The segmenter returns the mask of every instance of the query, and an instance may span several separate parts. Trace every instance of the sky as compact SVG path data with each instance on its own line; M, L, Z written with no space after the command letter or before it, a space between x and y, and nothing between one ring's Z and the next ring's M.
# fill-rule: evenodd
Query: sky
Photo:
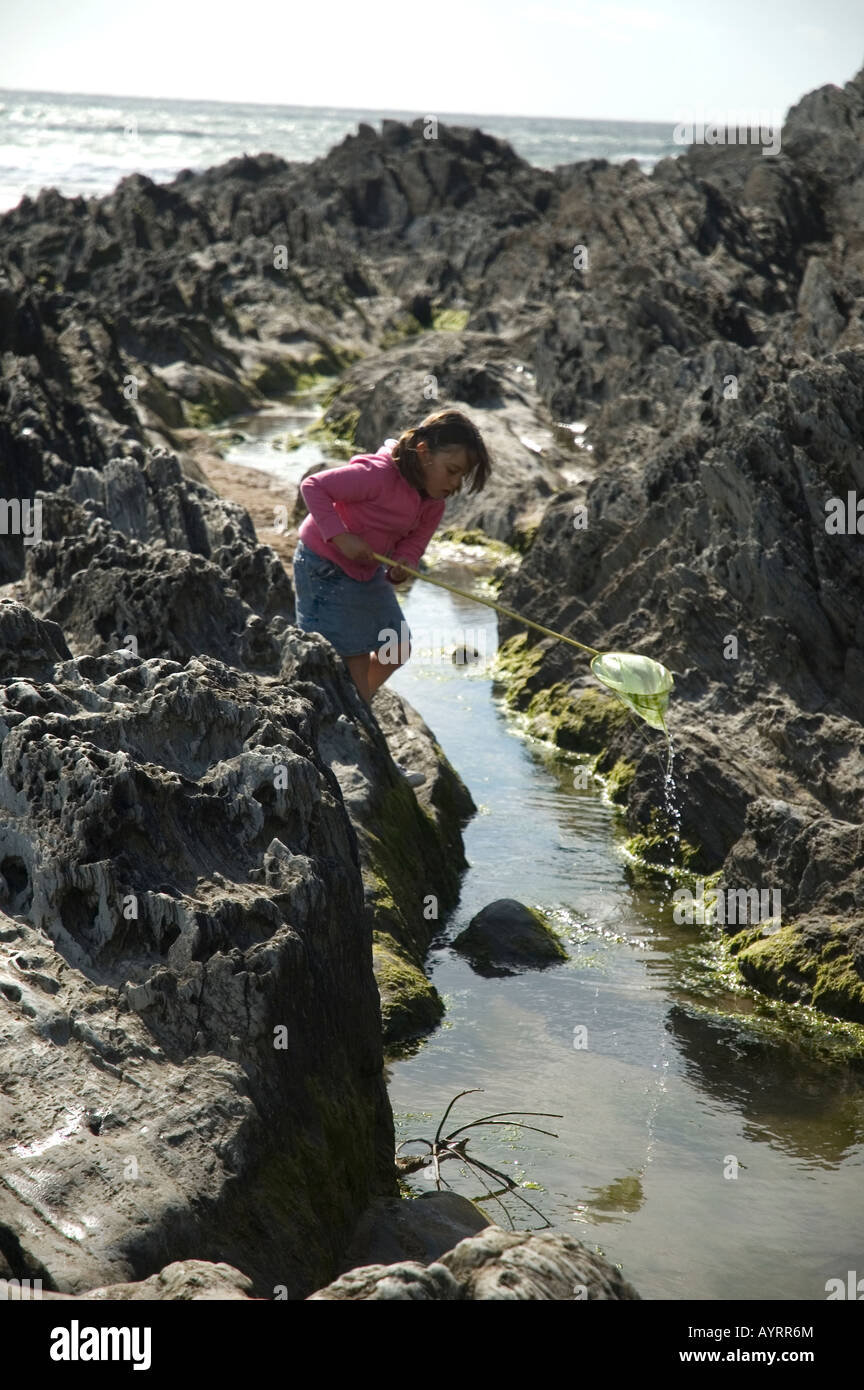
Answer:
M802 95L829 82L841 86L864 66L864 0L726 0L716 4L655 0L639 3L593 0L436 0L432 3L389 0L323 0L317 4L264 0L148 0L141 5L112 0L0 0L0 88L403 111L434 115L456 113L657 121L710 120L763 114L780 119Z

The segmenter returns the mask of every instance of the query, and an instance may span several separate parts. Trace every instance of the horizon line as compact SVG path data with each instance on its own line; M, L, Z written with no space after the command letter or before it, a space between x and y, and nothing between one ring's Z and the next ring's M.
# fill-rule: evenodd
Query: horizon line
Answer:
M0 93L36 96L69 96L92 97L122 101L168 102L186 104L208 104L216 106L245 106L314 111L326 110L378 114L409 115L409 108L398 108L321 105L294 103L252 101L181 97L161 97L103 92L65 91L57 89L15 88L0 87ZM597 124L667 126L674 127L681 123L681 117L667 120L575 116L533 115L522 113L507 113L459 111L427 112L429 116L467 116L514 120L579 121ZM413 119L426 119L421 115Z

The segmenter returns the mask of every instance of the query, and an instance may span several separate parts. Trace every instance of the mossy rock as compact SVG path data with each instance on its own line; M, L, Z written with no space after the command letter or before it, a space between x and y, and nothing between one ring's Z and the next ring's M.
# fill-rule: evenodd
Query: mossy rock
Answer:
M391 935L378 931L373 934L373 969L380 993L384 1043L389 1046L414 1039L428 1033L439 1023L445 1012L444 1005L438 992L419 966L410 960Z
M202 373L195 385L195 399L181 398L181 406L186 424L192 428L205 429L222 422L231 416L249 412L258 404L256 393L249 386L212 373Z
M642 867L664 875L670 870L681 870L691 875L698 867L703 855L700 847L668 831L664 832L636 833L625 842L625 850L639 861Z
M359 408L340 414L327 412L322 418L311 425L306 433L307 438L316 441L335 458L349 459L357 452L356 433L360 416Z
M482 547L499 555L505 555L512 552L513 548L497 538L489 536L486 532L478 528L464 529L450 527L439 531L438 535L443 540L451 543L469 545Z
M440 308L433 311L432 320L432 329L438 331L461 331L465 329L470 316L470 309Z
M807 1003L827 1014L864 1024L864 981L850 949L848 930L833 922L828 937L816 944L792 924L787 924L767 937L751 938L736 956L739 971L746 981L767 994L789 1001Z
M258 391L267 396L284 394L295 390L299 373L297 361L286 356L282 359L273 358L256 363L244 379L246 384L253 390Z
M390 326L381 336L379 344L381 349L385 350L418 335L424 331L423 326L412 313L404 313L391 322Z
M620 702L593 689L574 690L562 681L533 695L525 711L536 733L541 737L561 748L579 752L599 752L607 748L614 735L627 724L629 717L625 708Z
M505 699L507 704L519 708L525 698L525 689L529 682L538 675L546 654L546 649L543 644L531 643L525 632L520 632L507 639L499 646L495 659L495 676L506 685Z
M629 789L635 778L637 770L636 764L623 758L617 760L608 773L602 774L610 800L617 804L625 804L628 798Z
M473 917L467 928L456 937L452 944L454 949L467 957L476 971L484 975L504 975L528 968L541 968L567 960L568 956L558 936L542 913L514 899L501 899L489 904Z
M530 550L533 545L539 530L539 523L522 529L516 529L513 538L513 547L520 555L526 555Z

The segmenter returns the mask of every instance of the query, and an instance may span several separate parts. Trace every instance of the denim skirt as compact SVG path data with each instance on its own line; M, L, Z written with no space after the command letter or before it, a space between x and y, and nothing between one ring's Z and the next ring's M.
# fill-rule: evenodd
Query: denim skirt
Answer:
M296 607L295 625L304 631L317 632L327 638L340 655L348 656L377 651L395 639L410 639L410 632L393 586L386 576L385 567L380 564L370 581L353 580L339 565L324 558L298 540L293 558L293 571Z

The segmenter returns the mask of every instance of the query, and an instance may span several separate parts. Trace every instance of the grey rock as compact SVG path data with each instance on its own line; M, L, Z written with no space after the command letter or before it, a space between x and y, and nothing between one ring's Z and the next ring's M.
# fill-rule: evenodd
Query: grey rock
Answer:
M439 1261L451 1274L460 1287L462 1298L477 1300L489 1299L583 1301L639 1300L638 1293L609 1262L566 1234L513 1232L492 1227L477 1236L463 1241Z
M567 959L567 954L558 937L539 912L514 899L499 899L487 905L472 918L468 926L452 941L453 948L467 956L480 974L506 974L527 968L541 968Z
M344 1271L371 1264L388 1265L411 1261L427 1266L464 1239L488 1227L492 1223L476 1205L458 1193L447 1191L431 1191L410 1199L380 1199L363 1214L343 1259Z
M480 1234L464 1240L427 1267L412 1261L354 1269L310 1297L323 1300L369 1299L462 1300L614 1301L639 1299L639 1295L612 1265L569 1236L556 1233L509 1232L492 1225Z
M372 1265L350 1271L326 1287L310 1295L306 1301L388 1300L407 1301L453 1301L460 1297L459 1286L447 1269L440 1264L434 1263L427 1267L417 1262L405 1261L390 1266Z
M79 1294L68 1294L42 1290L38 1296L45 1301L249 1301L252 1281L240 1271L225 1263L214 1263L192 1259L172 1263L151 1277L137 1282L113 1284L91 1289ZM23 1301L33 1297L33 1293L10 1285L8 1291L9 1301Z
M372 827L389 797L399 798L416 870L459 883L430 820L400 783L378 724L351 701L351 679L322 638L290 659L298 680L261 677L207 657L188 661L66 655L54 624L38 620L19 603L1 603L0 652L28 651L28 675L0 677L0 867L5 895L0 936L0 1013L5 1079L0 1111L4 1161L0 1216L5 1248L18 1251L12 1275L41 1277L47 1289L75 1292L146 1277L172 1257L228 1263L244 1271L261 1297L280 1287L299 1298L327 1278L368 1202L393 1190L393 1131L382 1074L380 1003L370 965L374 915L366 898L358 840L333 770L343 749L365 768ZM316 1214L323 1199L332 1215L325 1226ZM283 633L286 661L294 628Z

